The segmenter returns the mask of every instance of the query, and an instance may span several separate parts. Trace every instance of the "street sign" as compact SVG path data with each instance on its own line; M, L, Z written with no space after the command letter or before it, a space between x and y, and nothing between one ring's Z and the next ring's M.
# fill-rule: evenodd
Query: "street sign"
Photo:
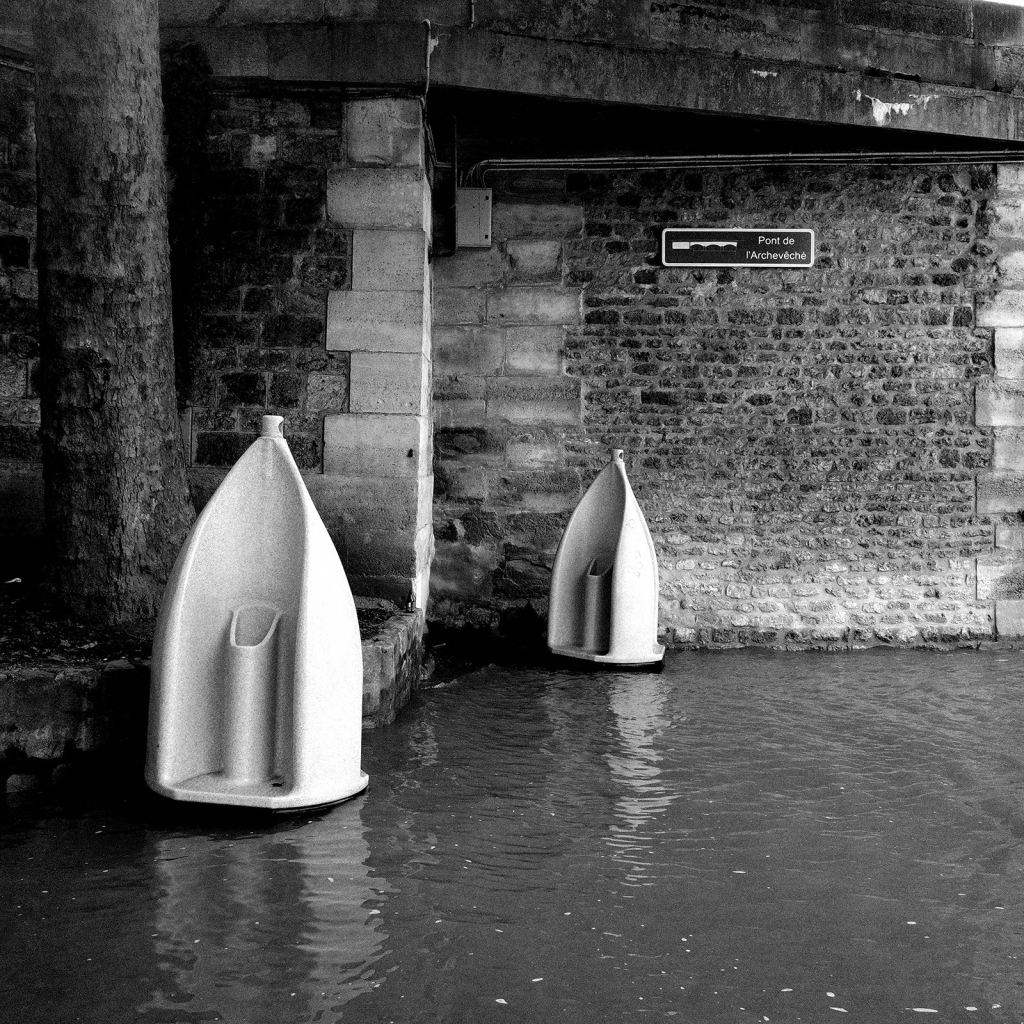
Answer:
M814 259L814 231L807 229L751 229L665 228L662 233L662 264L667 267L728 267L747 266L770 267L811 267Z

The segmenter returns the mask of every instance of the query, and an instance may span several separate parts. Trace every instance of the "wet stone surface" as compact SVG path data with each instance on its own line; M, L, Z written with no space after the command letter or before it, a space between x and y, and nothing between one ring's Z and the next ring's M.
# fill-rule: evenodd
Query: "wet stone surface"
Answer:
M141 620L114 627L106 627L70 620L54 611L52 606L41 594L33 581L17 579L0 583L0 672L6 667L42 660L70 665L99 664L116 660L125 660L135 663L150 660L155 620ZM396 612L389 602L365 601L357 610L362 640L371 639L383 623Z
M0 834L0 997L6 1020L311 1022L622 1021L649 1016L702 1022L859 1020L882 1024L899 1020L1019 1021L1024 1010L1024 859L1021 655L1015 652L876 652L858 653L670 652L662 674L486 667L419 694L392 727L363 735L363 763L371 784L364 796L325 812L272 819L171 804L121 783L42 810L7 811Z

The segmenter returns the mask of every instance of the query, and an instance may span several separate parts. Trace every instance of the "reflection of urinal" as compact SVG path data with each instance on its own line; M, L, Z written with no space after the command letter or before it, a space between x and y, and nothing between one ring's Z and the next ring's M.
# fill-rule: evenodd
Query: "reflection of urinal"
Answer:
M659 831L653 824L677 798L678 793L662 776L658 739L672 723L665 713L666 685L658 675L648 674L641 677L617 678L611 682L609 697L610 707L614 714L618 742L604 754L619 793L615 801L614 812L617 822L609 828L605 841L612 851L611 858L626 868L623 884L629 886L652 886L659 874L654 867L654 853L659 841Z
M292 1021L337 1020L343 1005L373 990L386 976L377 965L386 954L387 935L382 914L376 908L387 898L389 883L369 877L369 848L361 815L364 805L350 804L291 831L273 830L216 837L193 833L156 838L152 850L157 896L150 935L159 970L153 977L151 995L136 1011L142 1020L186 1021L218 1020L230 1024L280 1024Z
M281 432L282 417L265 416L261 435L237 462L203 510L178 557L160 610L153 650L146 779L154 790L173 799L285 810L337 802L362 791L369 781L361 769L362 650L354 602L336 550L314 507Z
M658 570L656 556L648 527L627 479L621 450L615 449L608 465L602 470L578 504L559 543L552 572L549 607L548 646L556 654L612 664L649 664L661 661L665 648L657 642L658 596Z
M639 830L667 809L678 794L665 784L659 764L663 760L656 743L672 722L665 713L666 686L657 675L650 674L642 677L619 678L612 681L608 701L615 717L618 750L611 750L605 755L613 778L623 786L623 795L616 800L616 814L632 832Z

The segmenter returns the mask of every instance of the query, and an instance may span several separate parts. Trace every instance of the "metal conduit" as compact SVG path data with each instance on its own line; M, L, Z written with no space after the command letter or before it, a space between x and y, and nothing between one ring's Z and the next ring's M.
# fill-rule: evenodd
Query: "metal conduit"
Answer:
M503 171L562 170L631 170L728 168L779 166L882 165L889 166L1016 163L1024 161L1024 148L1020 149L910 152L835 152L697 155L528 158L501 158L481 160L470 167L463 178L467 187L485 187L487 174Z

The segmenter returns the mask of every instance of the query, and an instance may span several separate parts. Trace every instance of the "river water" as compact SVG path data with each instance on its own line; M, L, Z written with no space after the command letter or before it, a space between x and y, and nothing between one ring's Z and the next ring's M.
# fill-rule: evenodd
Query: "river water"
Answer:
M364 736L363 765L371 779L367 794L326 812L270 820L183 807L160 800L92 800L83 807L8 814L0 840L0 1016L6 1023L149 1022L508 1024L676 1019L682 1022L1024 1021L1024 654L1013 652L670 653L660 674L487 667L420 695L393 726Z

